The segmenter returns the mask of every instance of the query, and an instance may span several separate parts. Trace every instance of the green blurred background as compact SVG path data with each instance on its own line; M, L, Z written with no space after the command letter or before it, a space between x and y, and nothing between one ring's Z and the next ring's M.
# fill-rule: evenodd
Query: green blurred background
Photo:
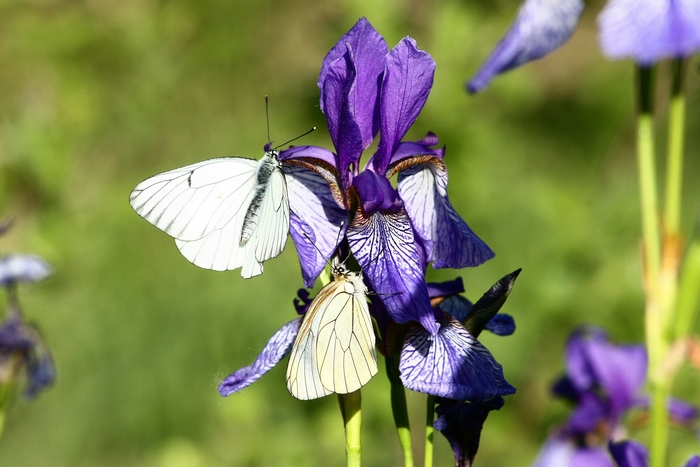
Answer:
M194 267L179 254L172 239L137 216L128 205L128 193L141 180L156 173L212 157L235 154L259 159L266 140L264 96L269 95L272 138L279 143L317 125L320 129L302 142L331 147L318 104L317 76L324 54L359 17L366 15L391 46L408 34L438 62L435 83L428 104L408 136L416 139L433 130L447 146L451 201L469 224L498 256L477 269L429 271L430 281L464 276L468 296L476 300L494 281L517 268L524 269L504 310L516 316L518 331L507 339L484 334L482 340L503 366L506 377L519 391L486 421L477 466L528 466L552 424L565 419L567 406L548 397L549 384L562 370L562 351L568 333L583 322L605 326L617 342L643 341L643 336L631 62L606 62L597 45L595 16L603 1L591 2L572 41L551 56L497 79L486 92L473 98L463 93L463 82L470 77L514 17L517 0L397 0L291 1L157 0L0 1L0 218L14 217L16 226L0 241L0 252L35 252L55 266L55 275L40 284L21 287L20 298L29 318L40 323L58 366L58 383L33 402L14 401L0 445L1 467L49 466L202 467L215 466L323 466L344 464L343 428L334 396L306 403L292 398L285 389L285 361L250 388L227 398L220 398L215 387L227 373L252 362L275 329L295 316L291 302L302 282L291 240L282 256L266 263L264 276L244 281L238 272L218 273ZM363 457L366 466L402 466L389 406L388 383L381 373L363 389ZM697 59L690 65L685 224L689 232L700 206L697 184L700 141L700 90ZM409 392L415 441L420 456L424 397ZM691 435L674 431L672 466L698 445ZM687 368L675 391L697 401L698 372ZM449 445L438 435L435 465L453 465ZM668 72L660 69L659 117L664 117ZM665 147L665 129L659 124L658 148ZM645 440L643 427L631 434Z

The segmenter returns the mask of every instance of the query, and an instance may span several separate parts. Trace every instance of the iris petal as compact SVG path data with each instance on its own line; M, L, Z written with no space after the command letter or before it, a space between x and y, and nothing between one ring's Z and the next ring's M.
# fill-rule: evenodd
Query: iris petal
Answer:
M38 256L21 254L10 254L0 258L0 285L5 286L11 283L18 282L36 282L45 278L51 274L51 266Z
M381 115L381 138L377 151L371 162L375 172L379 174L385 173L391 159L401 140L415 120L426 102L433 83L435 63L430 54L418 49L414 40L407 36L398 43L389 53L386 57L386 66L382 83L380 111Z
M624 441L622 442L609 444L609 449L612 456L619 467L647 467L648 461L648 455L646 447L640 443L633 441Z
M399 172L398 181L398 190L415 230L419 234L428 253L428 260L433 262L435 268L453 268L474 267L494 257L494 253L468 226L451 205L447 193L447 171L442 161L433 157L430 162L411 166Z
M486 348L463 328L461 324L452 318L446 317L441 320L441 325L437 334L432 336L419 326L415 326L407 333L399 367L403 384L409 389L455 400L484 400L497 396L512 394L516 391L504 378L502 368Z
M641 64L650 65L664 58L687 57L700 50L700 0L610 0L599 16L600 42L605 55L612 59L631 58Z
M362 151L369 146L379 130L379 117L377 96L381 76L384 71L384 58L388 52L388 48L384 39L372 26L365 17L359 19L349 32L345 34L329 52L324 59L318 82L319 88L323 91L332 63L347 53L349 47L353 51L356 76L352 91L347 96L353 120L358 127L361 137L361 145ZM323 98L321 104L321 110L327 115L334 110L327 109Z
M314 172L303 167L288 165L283 165L283 170L286 176L290 207L290 233L296 246L301 266L303 279L306 287L312 287L315 280L326 265L330 257L337 246L338 240L342 238L342 226L344 221L347 226L347 212L336 205L328 184L323 178Z
M378 211L369 216L359 209L347 232L347 237L351 251L368 279L386 307L393 319L398 323L404 323L411 320L419 322L432 333L437 332L438 327L431 308L427 289L409 218L404 209L391 212Z
M467 83L467 88L470 93L476 93L487 87L492 79L497 75L531 61L545 56L565 43L573 33L577 25L584 6L583 0L525 0L518 11L516 19L506 34L498 43L472 79Z
M456 459L456 467L471 467L479 446L480 436L484 423L491 410L499 410L505 402L501 396L482 402L468 402L454 401L447 399L441 399L435 410L438 415L433 427L442 433L450 444Z
M300 328L302 318L300 317L286 324L273 334L263 350L252 365L240 369L225 378L219 386L218 391L223 396L227 396L244 388L256 381L271 369L283 358L288 355Z

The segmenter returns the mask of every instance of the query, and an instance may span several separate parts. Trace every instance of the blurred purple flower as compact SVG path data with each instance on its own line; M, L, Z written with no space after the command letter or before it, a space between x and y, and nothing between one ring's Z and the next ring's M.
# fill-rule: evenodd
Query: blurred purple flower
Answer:
M42 280L51 273L51 267L42 259L37 256L29 255L12 254L0 257L0 286L7 290L8 298L8 308L6 317L0 326L0 385L4 386L11 385L20 371L24 370L27 377L27 385L24 392L25 397L32 398L42 389L52 384L55 379L55 369L51 355L43 340L37 327L24 321L16 295L17 282L34 282Z
M296 163L312 170L329 184L327 199L334 199L337 209L355 214L345 233L351 251L369 282L378 293L392 320L398 323L417 320L434 335L439 327L433 316L424 279L425 264L432 262L435 268L476 266L493 257L493 252L471 230L452 207L447 195L447 171L443 161L444 149L433 149L438 143L437 137L430 133L421 141L405 142L401 141L424 106L433 83L435 63L429 54L417 48L415 41L408 36L390 51L384 40L366 19L362 17L331 50L324 59L318 82L321 93L320 107L326 116L335 152L312 146L297 147L281 152L280 157L287 165ZM320 271L333 250L329 248L318 255L306 230L292 219L291 233L299 251L303 270ZM376 150L361 171L360 158L373 142L378 133L382 133ZM299 217L320 217L318 206L297 209ZM312 227L317 237L338 238L337 230ZM398 175L397 189L388 181L394 174Z
M10 254L0 258L0 285L5 287L18 282L36 282L42 280L51 274L51 266L39 257L34 255L16 254Z
M568 341L566 351L566 375L553 384L553 393L574 403L574 410L564 425L556 430L546 443L534 465L538 467L576 467L586 465L605 467L614 465L608 456L606 443L611 439L618 439L625 434L621 423L625 414L632 408L645 408L649 399L640 392L646 380L647 364L647 354L643 345L617 345L610 343L604 330L592 327L579 329L573 332ZM668 403L672 417L683 424L689 424L698 418L698 410L682 401L673 400Z
M584 8L584 0L525 0L518 11L515 21L505 35L498 43L472 79L467 84L467 88L470 93L475 93L484 89L496 75L545 56L558 48L566 42L574 32Z
M608 58L615 59L630 58L643 65L650 65L664 58L676 58L689 56L700 50L700 0L609 0L607 4L598 17L601 47Z
M609 450L618 467L648 467L648 453L645 446L635 441L625 441L617 443L609 443ZM696 467L700 466L700 456L694 455L684 465L684 467Z
M605 55L611 59L630 58L643 65L650 65L664 58L677 58L689 56L700 50L700 0L609 0L598 19L601 46ZM470 93L478 92L485 88L495 76L528 62L545 56L565 43L573 33L584 7L583 0L525 0L520 8L515 21L468 84L467 88Z

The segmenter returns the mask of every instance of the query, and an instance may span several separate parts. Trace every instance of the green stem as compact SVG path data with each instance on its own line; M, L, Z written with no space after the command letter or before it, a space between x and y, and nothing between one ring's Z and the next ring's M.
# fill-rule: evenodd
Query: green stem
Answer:
M652 112L653 92L653 68L638 66L639 99L640 111L638 122L637 147L639 170L639 178L641 201L642 227L643 238L645 279L647 287L656 287L660 261L660 240L657 215L658 203L654 149L653 116Z
M348 467L361 467L361 392L358 390L348 394L338 394L339 401L341 406L345 425L346 445L346 462Z
M413 467L414 464L413 459L412 445L409 420L405 392L404 386L400 380L398 366L392 357L386 356L386 363L387 373L391 386L391 399L392 411L395 424L404 459L404 467Z
M672 89L670 103L668 137L668 152L665 205L665 227L670 236L675 237L679 234L680 226L681 195L682 187L684 134L685 116L685 100L683 90L683 77L685 69L685 61L681 59L673 60L672 69Z
M667 401L669 397L669 393L668 386L663 383L652 383L651 388L652 395L651 414L651 431L650 458L650 467L665 467L667 463L667 456L669 428L669 419L667 411Z
M427 395L426 420L426 440L425 444L424 467L432 467L433 463L433 447L434 429L433 425L434 421L435 405L435 396L431 395Z
M691 244L686 254L683 270L681 275L676 310L676 320L675 339L682 338L690 335L694 322L697 309L698 300L700 293L700 242L697 241Z

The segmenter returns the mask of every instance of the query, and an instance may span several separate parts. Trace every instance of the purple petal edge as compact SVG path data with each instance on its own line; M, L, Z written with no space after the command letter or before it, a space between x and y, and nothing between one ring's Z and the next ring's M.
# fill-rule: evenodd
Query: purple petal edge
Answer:
M289 354L302 322L302 317L287 323L275 332L265 346L263 350L252 365L239 369L224 379L219 386L218 390L221 396L227 396L244 388L256 381L272 368L283 358Z

